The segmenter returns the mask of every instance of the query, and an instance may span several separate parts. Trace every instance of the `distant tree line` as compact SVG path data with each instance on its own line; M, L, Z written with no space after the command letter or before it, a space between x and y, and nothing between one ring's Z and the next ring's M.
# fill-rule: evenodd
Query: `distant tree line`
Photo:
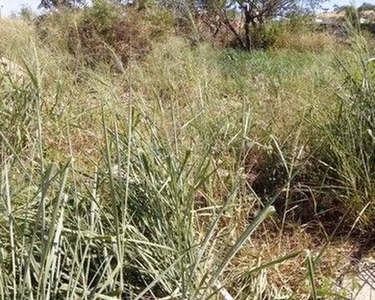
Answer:
M350 9L354 9L358 10L358 12L366 11L370 11L375 10L375 5L370 3L365 2L357 9L352 5L345 5L341 6L335 5L334 7L334 11L337 12L346 11Z
M246 49L251 49L251 28L257 28L262 26L274 18L280 16L290 16L310 13L316 9L325 0L228 0L121 0L103 0L107 1L125 4L134 4L142 6L153 5L159 5L173 9L178 14L187 14L195 15L204 12L221 24L225 25L234 35L242 47ZM85 4L85 0L41 0L40 7L48 9L56 8L73 9L78 8ZM234 16L242 15L241 30L239 30Z

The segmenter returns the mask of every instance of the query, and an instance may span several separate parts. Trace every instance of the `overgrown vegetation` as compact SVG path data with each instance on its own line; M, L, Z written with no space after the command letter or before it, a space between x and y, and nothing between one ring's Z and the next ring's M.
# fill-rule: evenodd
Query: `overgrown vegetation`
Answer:
M344 43L328 32L318 31L308 18L294 18L278 23L267 23L252 30L253 41L260 50L249 52L234 47L238 41L229 28L197 15L183 16L168 8L144 3L140 6L124 7L99 0L90 8L48 14L33 20L0 20L0 54L5 59L0 68L0 209L0 299L233 299L348 299L350 292L338 284L339 279L353 269L349 259L365 246L371 246L374 196L374 70L370 42L356 33Z

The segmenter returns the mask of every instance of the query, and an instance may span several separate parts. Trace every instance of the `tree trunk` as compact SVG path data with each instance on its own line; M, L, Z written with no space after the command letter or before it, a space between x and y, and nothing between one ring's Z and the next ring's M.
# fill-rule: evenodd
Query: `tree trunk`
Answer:
M251 49L251 38L250 25L252 22L252 20L250 12L246 10L244 10L245 18L244 26L245 36L245 40L246 50L250 51Z
M223 13L224 19L224 23L230 30L233 33L236 38L236 39L243 48L246 48L246 46L240 34L236 30L230 22L227 16L225 10Z

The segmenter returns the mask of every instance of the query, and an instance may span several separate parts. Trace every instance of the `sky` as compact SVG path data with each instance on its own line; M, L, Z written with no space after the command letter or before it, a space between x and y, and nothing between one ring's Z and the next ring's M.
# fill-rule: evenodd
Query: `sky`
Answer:
M37 10L37 7L40 2L40 0L0 0L1 16L8 16L13 12L18 12L22 6L27 6L33 9L33 10ZM352 1L350 0L330 0L323 3L322 7L332 9L335 4L340 6L343 5L347 5L352 3ZM360 5L364 2L369 2L367 3L375 4L375 0L356 0L355 5Z
M16 12L20 11L21 7L26 5L34 10L38 10L37 9L38 4L39 6L40 0L0 0L1 14L3 16L9 16L12 12Z

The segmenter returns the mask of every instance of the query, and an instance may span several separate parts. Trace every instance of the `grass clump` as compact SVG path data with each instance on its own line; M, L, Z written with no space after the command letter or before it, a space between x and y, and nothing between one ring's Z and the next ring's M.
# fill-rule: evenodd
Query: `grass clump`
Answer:
M352 223L352 229L367 231L371 226L373 213L371 207L374 184L373 180L374 174L373 162L374 158L373 147L373 114L374 110L373 103L373 82L374 78L371 54L367 49L365 40L357 36L355 41L356 47L356 55L351 63L339 61L345 81L338 96L333 110L326 116L328 122L324 122L320 130L324 136L323 151L324 162L330 166L331 176L337 180L333 183L339 188L342 202L339 206L343 214L348 213Z

